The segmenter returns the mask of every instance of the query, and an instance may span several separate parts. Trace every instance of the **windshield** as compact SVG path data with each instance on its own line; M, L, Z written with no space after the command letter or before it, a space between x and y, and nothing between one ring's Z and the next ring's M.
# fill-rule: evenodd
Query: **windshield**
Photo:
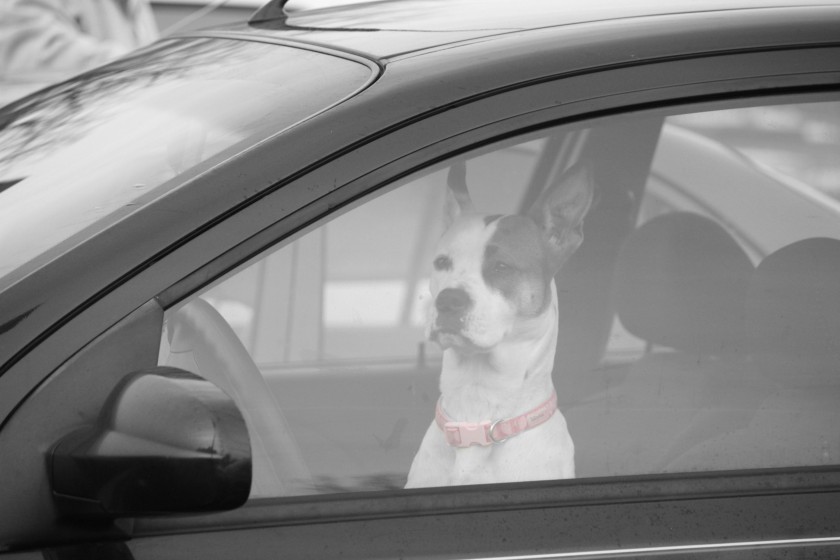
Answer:
M39 93L0 110L0 288L18 281L35 267L182 183L201 163L225 157L314 114L365 86L371 78L371 70L362 64L316 52L272 44L211 38L195 38L160 42L145 51Z

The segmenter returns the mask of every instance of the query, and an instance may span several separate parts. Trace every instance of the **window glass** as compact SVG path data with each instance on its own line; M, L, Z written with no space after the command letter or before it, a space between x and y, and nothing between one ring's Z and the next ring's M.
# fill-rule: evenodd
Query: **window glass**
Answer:
M356 62L302 49L248 41L200 38L187 38L160 42L136 54L37 93L0 110L0 239L15 237L17 242L0 244L0 282L15 281L4 274L25 275L30 269L21 265L72 244L77 236L103 229L153 198L164 195L167 182L245 140L249 144L294 124L341 100L366 84L372 75L370 69Z
M802 182L840 200L840 160L837 156L837 148L840 143L840 107L834 102L779 105L731 109L671 117L671 122L717 140L747 158L755 165L766 167Z
M232 394L248 419L255 459L254 497L525 480L837 464L840 451L840 217L838 159L840 151L840 102L822 101L601 120L584 126L566 126L485 147L418 173L349 206L227 276L182 305L169 310L160 362L192 369Z

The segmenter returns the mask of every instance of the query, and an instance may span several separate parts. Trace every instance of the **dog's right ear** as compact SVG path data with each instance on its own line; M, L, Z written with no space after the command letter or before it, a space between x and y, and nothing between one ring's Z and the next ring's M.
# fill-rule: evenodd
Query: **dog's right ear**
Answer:
M448 173L448 188L446 194L444 218L445 218L445 227L448 228L461 214L466 213L473 212L474 208L469 193L466 181L466 163L463 161L457 161L451 166Z
M583 240L582 226L584 218L592 206L595 188L590 165L579 163L563 173L555 185L542 194L532 208L529 214L543 231L543 236L551 255L551 260L556 273L569 256L577 250Z

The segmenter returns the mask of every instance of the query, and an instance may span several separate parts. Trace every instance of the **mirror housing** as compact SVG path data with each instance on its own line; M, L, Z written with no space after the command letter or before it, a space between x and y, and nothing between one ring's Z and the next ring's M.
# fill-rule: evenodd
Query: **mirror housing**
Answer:
M252 472L250 442L244 419L231 398L210 382L184 370L168 367L158 367L128 375L114 388L104 406L96 425L83 428L64 436L48 454L49 477L54 499L61 514L76 518L109 518L228 510L242 505L249 497Z

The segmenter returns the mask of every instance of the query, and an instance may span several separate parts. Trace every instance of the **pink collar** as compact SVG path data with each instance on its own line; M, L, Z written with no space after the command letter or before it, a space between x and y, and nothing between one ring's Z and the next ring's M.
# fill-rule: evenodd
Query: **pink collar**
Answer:
M553 391L548 400L528 412L516 417L493 421L487 420L480 422L459 422L451 420L444 411L441 405L442 396L438 401L436 408L435 421L443 432L449 445L455 447L468 447L472 445L490 446L494 444L501 443L510 438L544 423L552 417L557 408L557 393Z

